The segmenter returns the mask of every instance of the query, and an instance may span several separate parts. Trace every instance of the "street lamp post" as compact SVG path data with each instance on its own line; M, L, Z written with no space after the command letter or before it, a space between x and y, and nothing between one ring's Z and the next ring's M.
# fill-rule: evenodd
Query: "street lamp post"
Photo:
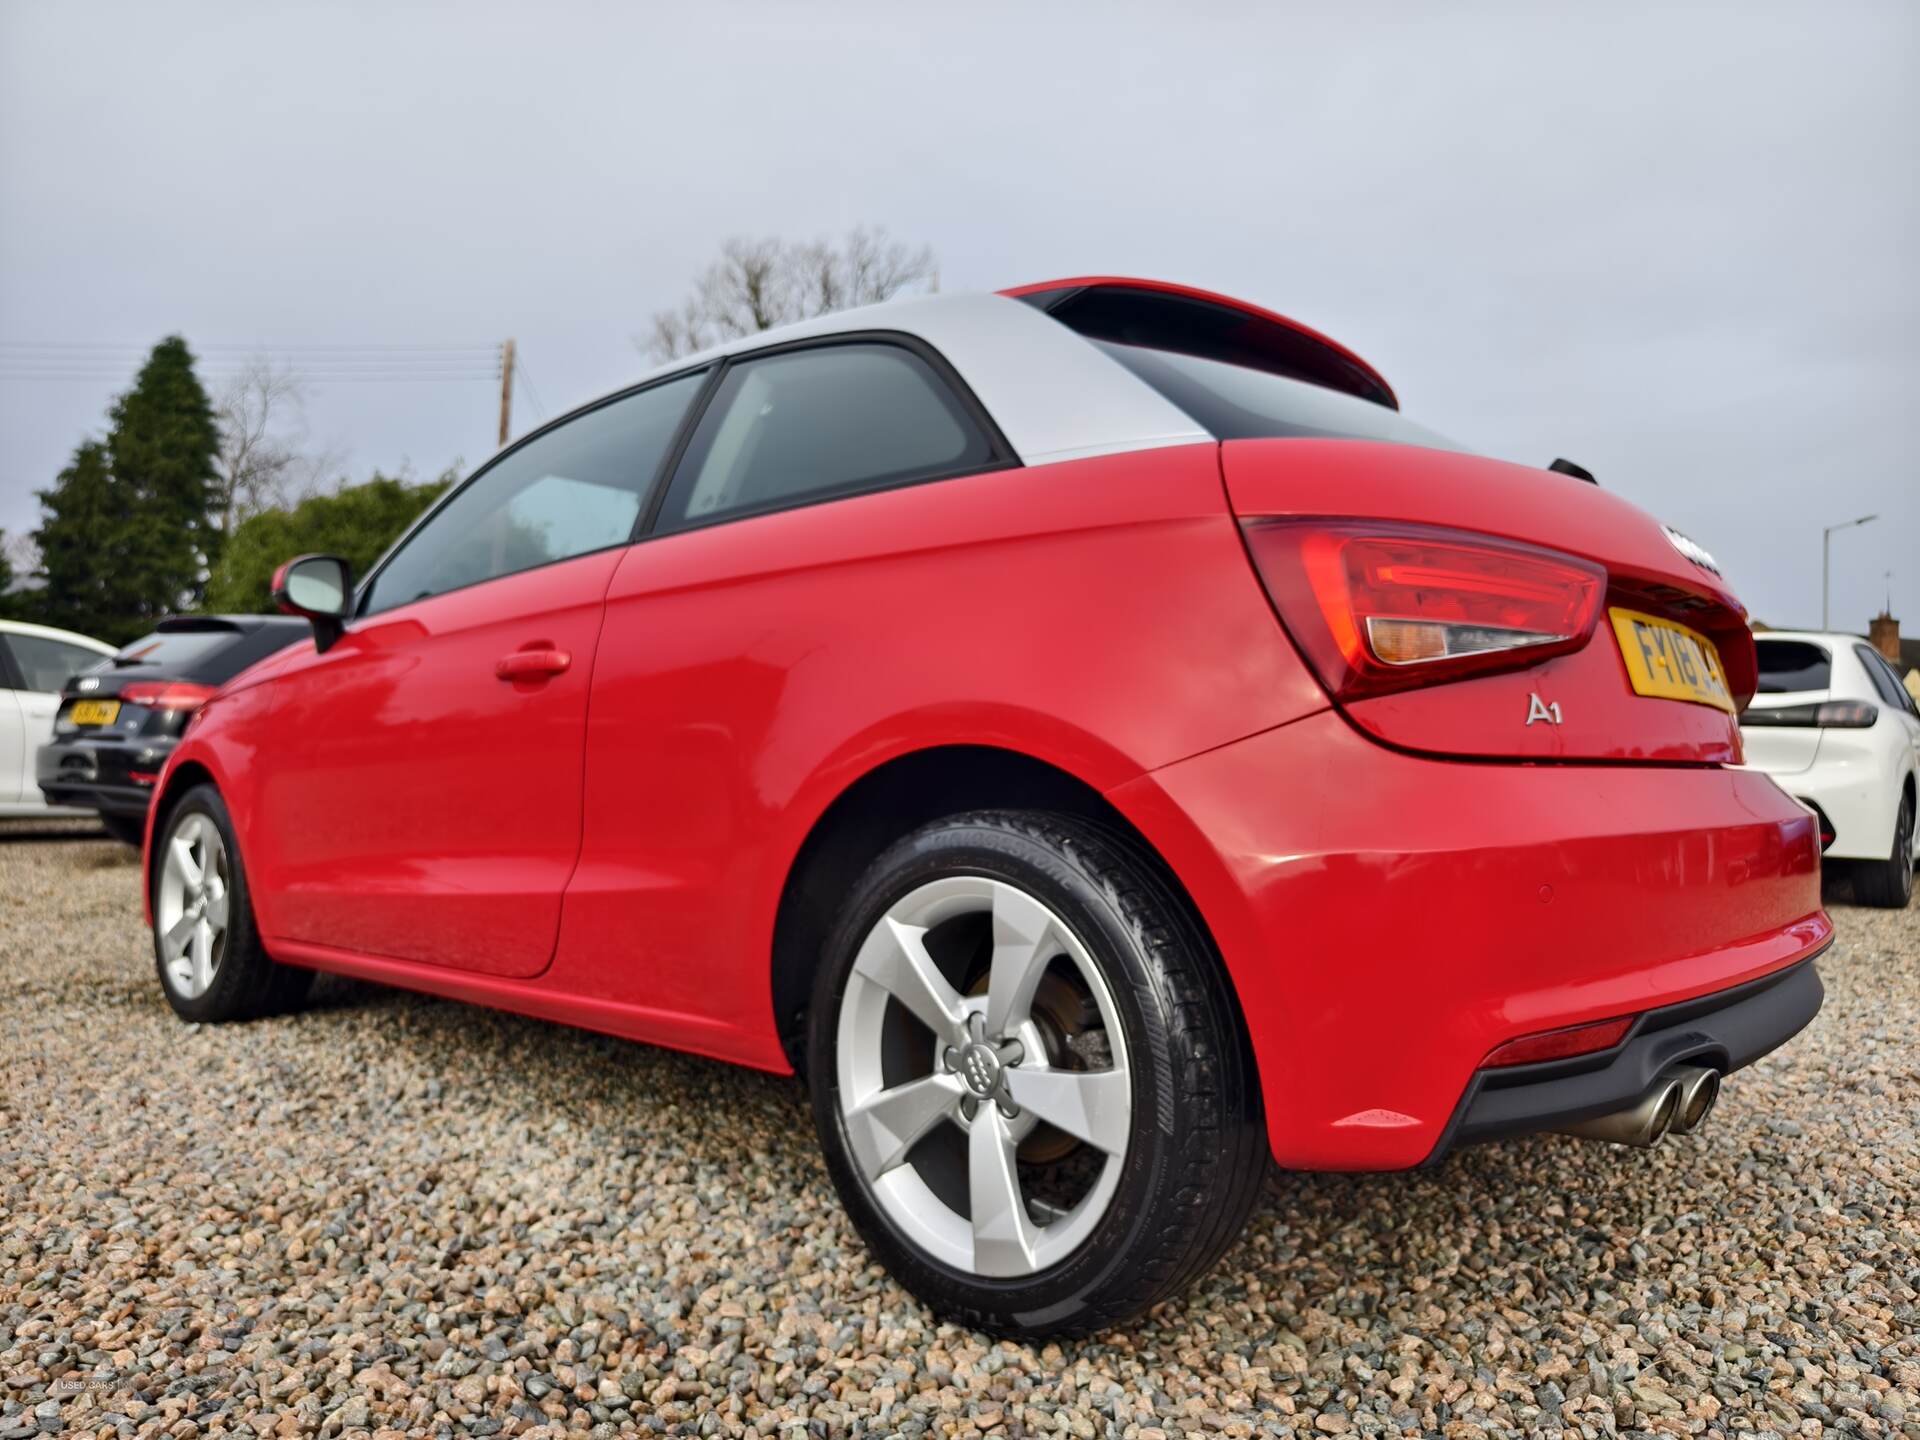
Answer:
M1829 631L1829 560L1830 538L1835 531L1862 525L1877 520L1877 514L1871 514L1823 529L1822 588L1822 631Z

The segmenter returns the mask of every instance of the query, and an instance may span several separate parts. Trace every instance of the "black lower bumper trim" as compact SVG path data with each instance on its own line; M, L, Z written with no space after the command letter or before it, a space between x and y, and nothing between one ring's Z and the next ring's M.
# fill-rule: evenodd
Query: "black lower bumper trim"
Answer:
M40 789L50 805L95 810L100 813L130 817L144 816L151 802L153 791L148 787L124 787L101 785L64 785L42 784Z
M1815 964L1818 953L1784 970L1735 987L1644 1013L1619 1045L1594 1055L1476 1072L1427 1164L1434 1164L1458 1145L1554 1128L1622 1109L1643 1097L1661 1075L1679 1063L1703 1065L1731 1074L1786 1042L1815 1018L1825 995Z

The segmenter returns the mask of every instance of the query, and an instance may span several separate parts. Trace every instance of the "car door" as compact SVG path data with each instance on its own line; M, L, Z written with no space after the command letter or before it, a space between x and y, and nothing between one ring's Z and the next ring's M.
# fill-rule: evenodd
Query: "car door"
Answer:
M360 954L511 976L538 974L551 959L563 891L579 851L585 711L607 587L683 415L704 378L694 373L616 398L538 433L495 460L427 516L371 574L342 637L323 654L304 644L275 675L270 740L262 741L257 808L243 834L266 935Z
M23 803L23 782L33 754L26 743L23 712L6 645L8 636L0 631L0 811L16 808Z
M779 1063L767 1050L765 956L751 942L770 905L768 812L778 807L793 764L812 764L786 717L813 708L812 686L858 687L859 632L890 633L933 601L1012 605L1019 589L997 573L1001 550L993 543L968 544L955 568L958 588L928 597L926 571L904 556L952 543L971 530L977 542L1025 532L1031 513L1011 450L936 355L893 341L835 339L739 357L725 367L665 491L650 538L626 552L610 591L588 739L586 845L568 896L556 970L590 978L595 993L638 1014L667 1015L656 1037L749 1063ZM988 505L937 504L938 495L987 486Z
M36 777L37 751L51 740L62 689L71 676L100 662L108 654L42 634L15 631L0 635L0 645L11 655L12 717L0 703L0 729L8 726L11 717L12 741L0 735L0 804L12 803L30 808L44 803Z

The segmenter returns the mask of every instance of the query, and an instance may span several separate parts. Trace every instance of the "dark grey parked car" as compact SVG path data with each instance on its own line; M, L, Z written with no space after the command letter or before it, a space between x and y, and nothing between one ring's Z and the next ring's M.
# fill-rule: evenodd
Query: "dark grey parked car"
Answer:
M154 632L122 648L105 667L72 678L62 692L52 741L39 749L35 776L50 804L96 809L109 833L130 844L140 845L154 782L194 711L222 685L248 667L311 633L306 620L280 616L178 616L161 621Z

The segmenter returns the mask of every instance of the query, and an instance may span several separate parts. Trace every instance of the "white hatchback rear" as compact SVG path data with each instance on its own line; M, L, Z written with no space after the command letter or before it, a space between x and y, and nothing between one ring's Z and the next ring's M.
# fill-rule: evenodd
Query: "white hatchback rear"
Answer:
M1741 720L1747 766L1767 773L1819 815L1826 858L1856 862L1856 895L1869 903L1903 907L1912 895L1912 867L1916 849L1916 775L1920 773L1920 710L1886 661L1860 637L1834 633L1768 632L1756 637L1760 675L1759 690Z

